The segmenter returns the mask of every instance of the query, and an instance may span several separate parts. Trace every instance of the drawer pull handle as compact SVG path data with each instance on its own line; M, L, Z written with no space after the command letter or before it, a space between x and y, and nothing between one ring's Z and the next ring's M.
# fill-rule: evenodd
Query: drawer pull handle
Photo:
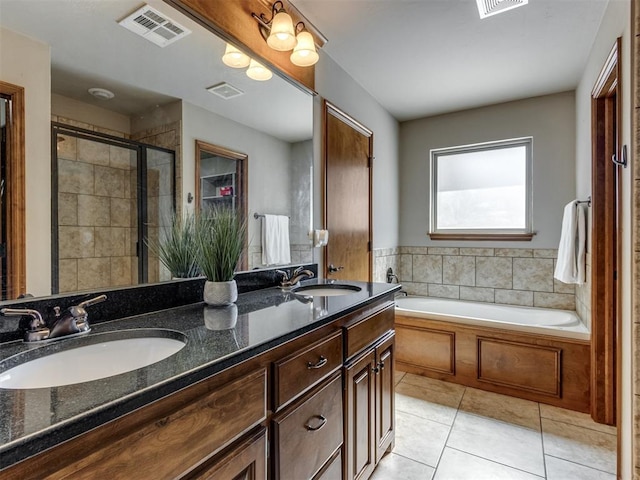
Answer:
M326 417L322 415L314 415L305 425L306 429L309 431L317 431L319 430L326 425L327 421ZM316 418L320 420L320 423L316 426L315 427L310 425L310 420Z
M320 356L320 357L319 361L315 364L308 362L307 368L310 369L319 369L326 365L328 362L327 358L323 357L325 356Z

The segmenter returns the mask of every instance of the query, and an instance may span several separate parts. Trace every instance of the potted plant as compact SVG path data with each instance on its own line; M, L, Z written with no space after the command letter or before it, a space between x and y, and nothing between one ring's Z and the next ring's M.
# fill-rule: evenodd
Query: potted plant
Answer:
M206 278L203 297L205 302L210 305L220 306L233 304L237 299L237 287L234 277L235 271L243 251L246 228L246 222L234 209L224 206L213 206L204 210L197 216L195 226L195 242L196 260L200 270Z
M159 231L158 238L151 238L147 236L145 241L152 255L157 256L160 261L169 271L173 278L190 278L202 275L196 262L195 237L195 220L193 214L187 214L183 216L179 215L174 212L169 221L169 227Z

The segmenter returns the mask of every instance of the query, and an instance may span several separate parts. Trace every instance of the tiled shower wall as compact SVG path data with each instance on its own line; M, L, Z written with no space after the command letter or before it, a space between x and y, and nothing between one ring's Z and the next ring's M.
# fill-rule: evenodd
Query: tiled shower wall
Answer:
M132 239L135 235L135 184L136 174L135 155L127 149L64 135L64 140L58 144L58 191L59 292L66 292L115 286L125 286L137 283L137 277L132 279L132 266L135 262L135 252L132 248ZM98 131L93 126L54 116L53 121L70 124L83 128ZM111 131L103 133L115 134Z
M575 287L555 280L553 276L557 254L557 249L436 247L400 247L397 256L392 249L375 251L375 281L386 281L385 269L391 266L408 294L515 305L576 310L576 296Z

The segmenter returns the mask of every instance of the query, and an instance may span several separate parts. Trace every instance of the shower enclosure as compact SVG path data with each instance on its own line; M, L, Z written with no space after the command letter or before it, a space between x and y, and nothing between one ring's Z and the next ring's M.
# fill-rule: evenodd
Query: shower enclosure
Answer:
M170 220L175 207L175 151L57 123L52 123L52 294L140 284L168 279L156 258L151 258L145 240L158 238Z

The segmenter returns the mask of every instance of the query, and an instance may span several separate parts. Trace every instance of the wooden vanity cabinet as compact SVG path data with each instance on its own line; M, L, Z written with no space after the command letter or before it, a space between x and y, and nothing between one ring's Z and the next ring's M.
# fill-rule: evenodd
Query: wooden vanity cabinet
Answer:
M3 480L78 479L117 479L148 478L239 480L323 480L366 479L393 442L395 425L393 411L394 307L388 296L189 386L9 467L0 473Z
M349 345L349 333L353 339L353 343L369 345L360 351L354 353L344 366L345 389L344 395L345 415L345 445L344 476L345 480L364 480L369 477L384 454L391 449L395 438L394 385L394 362L395 334L393 328L394 309L392 305L367 318L358 320L344 327L346 332L345 344Z

